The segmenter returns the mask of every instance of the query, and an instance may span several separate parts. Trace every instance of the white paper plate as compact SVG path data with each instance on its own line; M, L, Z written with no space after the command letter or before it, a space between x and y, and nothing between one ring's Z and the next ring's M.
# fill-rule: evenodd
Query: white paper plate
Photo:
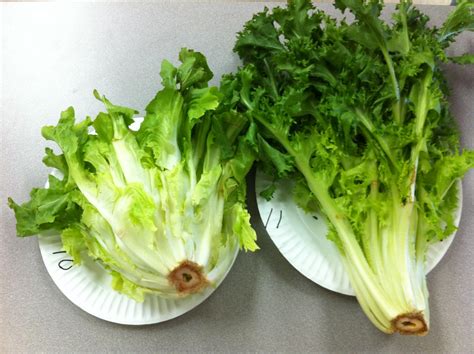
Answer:
M335 245L326 238L327 228L325 221L319 214L307 214L295 204L290 193L291 188L284 188L277 185L277 189L272 199L268 202L260 196L260 192L271 183L271 178L257 170L255 186L257 203L261 219L270 237L284 257L302 274L319 285L333 291L347 295L355 296L344 268L338 251ZM439 262L446 252L454 239L455 233L443 241L430 246L427 255L427 273L431 271ZM459 206L455 216L455 225L459 225L462 205L462 186L459 182Z
M232 267L239 251L237 246L234 257L224 275L214 287L208 287L200 293L191 295L181 299L166 299L156 295L147 294L143 303L139 303L115 291L111 287L112 278L102 266L91 259L86 255L83 256L83 263L79 266L73 266L71 257L63 250L62 243L59 235L39 235L38 237L41 254L47 270L54 282L65 296L72 302L86 312L104 320L121 324L136 325L154 324L175 318L193 309L210 296L225 278ZM143 118L137 118L130 128L137 129ZM53 176L60 177L58 171L52 171Z
M134 325L154 324L175 318L191 310L208 298L219 285L231 269L233 262L215 288L208 287L202 293L194 294L182 299L167 299L154 295L146 295L143 303L139 303L111 289L111 277L102 266L84 255L84 262L79 266L73 266L71 258L62 248L61 240L59 234L50 236L39 236L39 245L42 257L48 272L56 285L69 300L86 312L104 320L121 324ZM238 252L238 247L235 253L234 262Z

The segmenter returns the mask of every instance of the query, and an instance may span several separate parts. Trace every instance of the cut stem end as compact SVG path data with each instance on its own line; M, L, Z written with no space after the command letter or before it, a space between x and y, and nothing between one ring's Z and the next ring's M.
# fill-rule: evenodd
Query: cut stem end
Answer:
M201 266L194 262L187 260L185 260L172 270L168 276L170 283L174 285L180 295L185 295L191 294L199 292L204 288L210 284L202 270L202 266Z
M397 316L393 321L392 319L392 324L394 331L404 335L414 335L423 336L428 333L428 328L424 316L419 312L415 312L417 313L412 313L404 314Z

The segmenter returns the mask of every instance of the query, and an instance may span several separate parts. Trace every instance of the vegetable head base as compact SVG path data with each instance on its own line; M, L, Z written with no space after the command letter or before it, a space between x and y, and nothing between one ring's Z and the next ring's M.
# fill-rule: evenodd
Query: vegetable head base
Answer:
M221 95L216 87L207 87L212 75L202 54L184 48L179 55L181 65L177 68L167 61L163 61L161 73L163 88L146 108L146 114L138 132L130 129L136 110L114 105L95 91L95 96L104 103L107 113L100 113L95 119L76 122L72 107L63 112L57 126L45 126L42 131L44 137L55 142L63 152L57 156L48 148L43 163L60 171L62 178L49 175L49 188L32 189L30 201L20 206L10 199L10 207L14 209L17 220L17 231L20 236L34 235L49 230L60 231L64 248L73 258L75 263L80 263L85 253L102 263L113 277L112 288L142 302L146 293L153 293L165 297L182 297L199 291L220 281L230 266L239 247L252 251L258 248L255 243L256 235L249 222L250 217L245 207L246 188L245 178L255 158L252 147L255 134L244 115L225 112L219 108Z
M278 178L292 177L296 182L294 193L296 202L307 211L318 207L325 216L330 229L328 237L337 245L359 302L369 319L385 333L426 334L429 326L428 294L425 276L425 257L428 244L442 240L455 230L453 212L458 205L456 181L474 165L474 151L459 152L459 138L448 104L448 92L439 63L450 61L461 63L472 63L472 54L449 59L444 52L456 35L464 30L472 30L474 25L473 5L472 1L460 1L441 28L427 28L428 18L409 3L402 1L393 15L393 24L389 25L380 19L382 3L378 1L336 0L335 6L343 11L350 10L355 17L354 22L338 21L315 9L308 0L289 1L288 6L256 14L239 34L235 48L245 64L236 74L226 76L222 84L230 108L247 114L258 126L258 148L263 168ZM269 198L276 187L270 186L262 195Z

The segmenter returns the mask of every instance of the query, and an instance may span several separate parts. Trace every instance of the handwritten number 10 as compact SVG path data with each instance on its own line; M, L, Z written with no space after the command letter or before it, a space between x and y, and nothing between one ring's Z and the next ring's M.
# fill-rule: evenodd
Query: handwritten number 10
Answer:
M63 270L66 271L72 268L73 264L73 260L71 259L63 259L58 262L58 267ZM66 253L66 251L56 251L51 254L59 254Z

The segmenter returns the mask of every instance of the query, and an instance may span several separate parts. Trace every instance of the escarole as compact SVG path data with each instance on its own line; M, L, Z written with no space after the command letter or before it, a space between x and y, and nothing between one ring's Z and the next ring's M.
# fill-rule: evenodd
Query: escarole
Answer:
M146 107L146 114L137 132L130 127L137 111L112 104L107 98L95 92L95 97L104 103L107 112L99 113L95 119L87 118L80 122L76 121L73 107L63 111L57 126L45 126L41 132L45 138L56 143L62 151L58 156L48 147L43 162L61 172L62 176L49 175L49 187L33 189L30 201L20 206L10 199L10 207L14 209L17 220L17 231L19 236L35 235L49 230L59 231L65 249L78 265L86 254L99 262L110 272L114 289L139 301L148 293L170 298L183 297L200 291L219 282L232 264L238 248L253 251L258 248L255 242L256 235L249 222L250 217L245 206L246 191L245 178L254 160L255 131L243 115L223 111L220 107L221 95L216 87L208 87L212 75L202 54L184 48L179 55L181 63L177 68L166 60L162 62L161 75L163 88Z
M314 8L308 0L293 0L284 8L276 8L256 14L239 34L234 48L245 64L234 74L227 75L223 81L229 109L244 113L258 125L258 148L263 167L277 179L291 177L296 181L295 200L305 210L319 209L326 219L329 227L328 238L336 244L360 305L373 324L383 332L424 335L429 330L429 311L425 267L427 247L432 243L442 241L455 230L453 213L458 206L458 181L474 164L474 151L460 150L458 130L449 109L448 91L440 64L446 62L473 63L472 53L450 59L445 51L457 34L474 27L473 2L461 0L440 29L427 27L428 17L404 0L398 5L389 25L380 19L383 4L379 1L336 0L335 7L343 11L350 10L356 18L353 22L339 21ZM262 195L270 198L275 186L270 186Z

